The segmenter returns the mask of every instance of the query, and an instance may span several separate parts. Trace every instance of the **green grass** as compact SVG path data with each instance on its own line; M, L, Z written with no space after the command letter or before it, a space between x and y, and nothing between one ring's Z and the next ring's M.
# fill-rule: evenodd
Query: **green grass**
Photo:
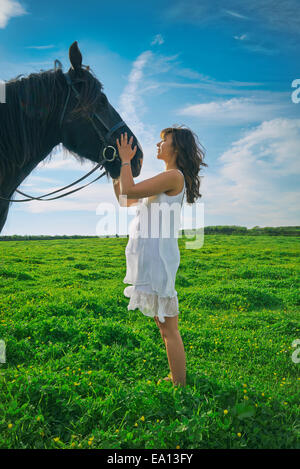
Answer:
M184 239L179 239L181 261L176 281L180 309L179 326L187 357L187 385L174 387L171 382L157 382L169 372L165 348L154 320L145 316L139 310L127 311L128 299L123 294L126 268L125 255L126 238L2 242L0 272L0 338L6 341L7 364L0 364L0 448L186 448L300 448L299 375L300 365L292 361L293 341L300 338L299 317L299 240L295 237L257 237L208 235L203 247L197 250L185 249Z

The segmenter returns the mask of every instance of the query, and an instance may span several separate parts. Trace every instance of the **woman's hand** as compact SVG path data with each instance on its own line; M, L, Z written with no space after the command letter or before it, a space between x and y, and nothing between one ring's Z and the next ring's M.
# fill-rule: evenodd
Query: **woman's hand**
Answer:
M124 133L126 134L121 134L121 143L120 145L118 138L116 141L120 158L123 164L125 162L130 162L132 158L133 158L135 154L137 149L137 145L136 144L132 150L132 147L131 147L133 139L133 135L129 140L129 142L127 142L127 132Z

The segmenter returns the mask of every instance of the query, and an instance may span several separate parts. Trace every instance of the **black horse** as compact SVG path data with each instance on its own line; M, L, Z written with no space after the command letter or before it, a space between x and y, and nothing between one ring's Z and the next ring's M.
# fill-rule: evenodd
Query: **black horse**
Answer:
M52 149L60 143L78 159L82 161L87 159L98 164L103 158L103 151L106 147L105 156L111 160L111 154L117 151L115 143L117 138L126 131L129 139L133 134L133 146L137 144L137 151L131 163L133 177L137 177L140 173L143 153L138 141L132 132L122 120L120 116L110 103L103 91L103 86L91 72L89 68L82 65L82 55L75 41L70 47L69 52L71 67L67 74L63 73L61 65L50 70L32 74L22 79L18 77L5 83L6 87L6 103L0 104L0 198L11 199L17 188L39 163L51 154ZM121 161L117 153L117 158L110 162L102 163L108 177L117 178L120 174ZM11 202L5 201L0 199L0 233L5 224Z

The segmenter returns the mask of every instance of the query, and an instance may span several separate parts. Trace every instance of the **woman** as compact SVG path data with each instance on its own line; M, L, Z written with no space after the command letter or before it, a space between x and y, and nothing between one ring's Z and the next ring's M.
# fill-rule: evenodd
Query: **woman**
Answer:
M171 374L166 380L172 379L174 385L186 385L186 364L184 348L178 328L178 300L175 285L176 274L180 263L177 235L162 237L162 225L166 223L167 217L163 215L157 226L159 230L159 236L149 236L149 229L145 237L139 236L142 220L141 213L146 211L147 228L154 226L153 217L153 203L162 207L162 202L166 202L168 206L174 207L174 203L181 208L185 191L188 203L194 203L201 194L199 193L200 181L198 174L202 166L208 166L203 162L204 152L196 142L196 136L189 128L173 127L161 130L161 141L157 143L158 150L157 158L165 162L165 171L153 177L136 184L133 179L130 162L136 151L136 146L132 149L132 136L128 143L126 133L116 140L120 158L122 160L120 178L114 181L115 193L121 205L130 206L138 204L137 215L131 227L128 243L126 249L127 272L123 282L133 284L124 289L124 295L130 298L128 310L139 308L143 314L153 317L159 329L166 348ZM120 194L125 197L119 199Z

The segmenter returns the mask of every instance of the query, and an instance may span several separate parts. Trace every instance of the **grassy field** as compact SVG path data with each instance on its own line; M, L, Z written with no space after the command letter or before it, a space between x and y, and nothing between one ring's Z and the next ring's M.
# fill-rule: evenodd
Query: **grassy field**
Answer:
M158 381L169 373L165 348L154 320L145 316L139 310L127 311L129 299L124 297L125 255L126 238L32 241L9 241L0 243L0 338L6 342L6 364L0 364L0 448L185 448L300 448L299 389L300 363L292 362L293 340L300 339L299 312L299 238L291 237L206 235L203 248L197 250L185 249L184 239L179 239L181 262L176 281L180 309L179 325L187 357L187 387L173 386L171 382Z

